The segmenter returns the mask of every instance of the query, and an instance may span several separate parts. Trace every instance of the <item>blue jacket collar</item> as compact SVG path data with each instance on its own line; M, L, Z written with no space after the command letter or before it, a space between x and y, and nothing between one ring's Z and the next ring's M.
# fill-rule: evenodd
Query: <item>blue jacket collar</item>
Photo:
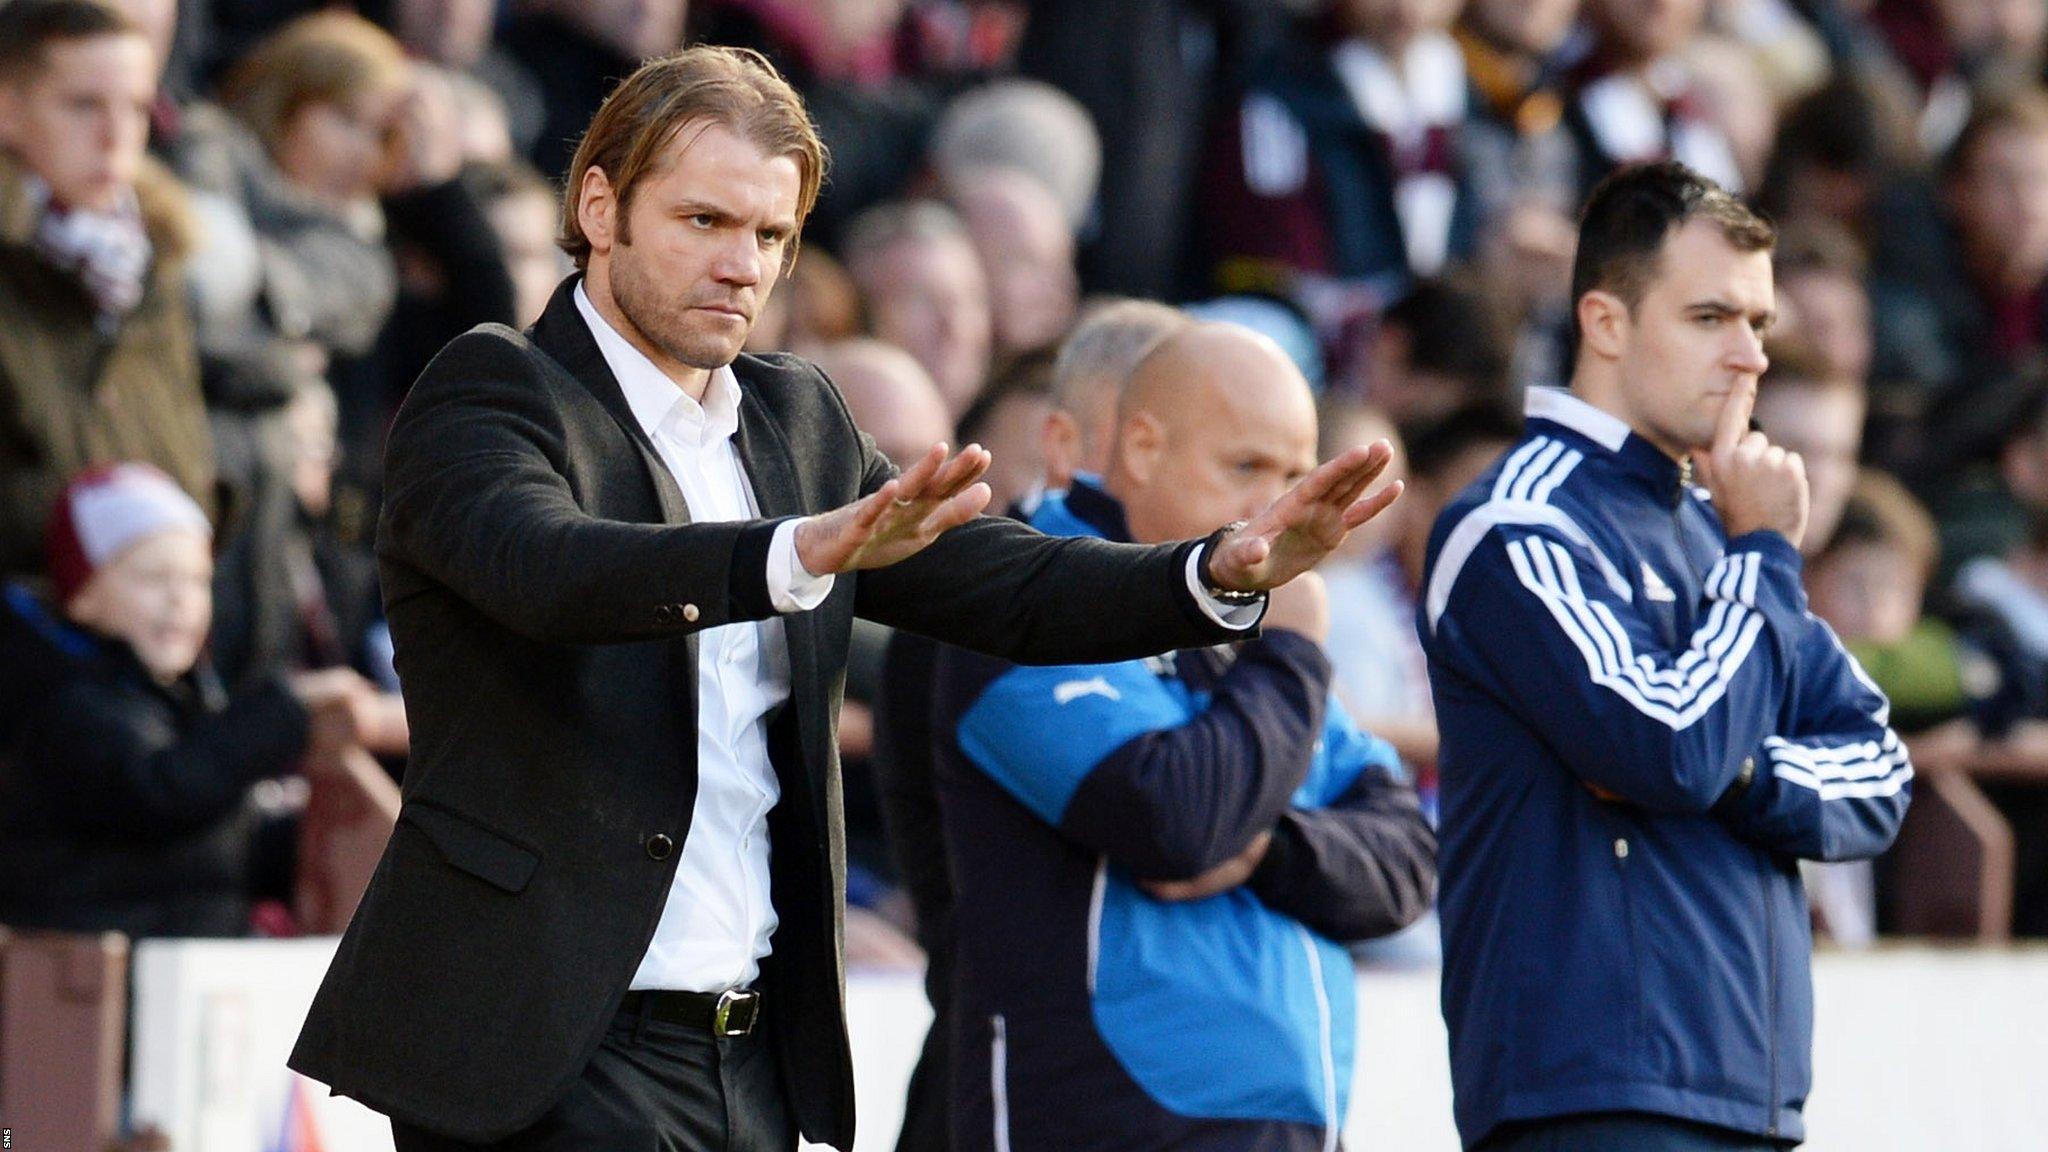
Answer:
M1089 477L1076 477L1071 487L1064 491L1048 492L1030 512L1028 522L1035 528L1049 535L1074 536L1093 536L1119 542L1130 542L1131 534L1122 505Z
M1603 451L1619 470L1642 481L1668 503L1679 499L1685 474L1679 463L1634 431L1621 419L1589 403L1564 388L1531 387L1526 391L1525 414L1531 422L1543 422L1565 431Z

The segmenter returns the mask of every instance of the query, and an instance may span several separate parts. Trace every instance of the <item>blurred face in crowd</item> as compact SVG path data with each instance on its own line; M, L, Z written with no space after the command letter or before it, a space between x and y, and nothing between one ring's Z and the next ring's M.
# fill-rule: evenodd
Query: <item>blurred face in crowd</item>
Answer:
M517 323L521 328L537 320L560 282L574 267L554 241L558 210L552 195L541 189L515 191L489 205L486 212L501 246L514 287Z
M1768 362L1762 350L1763 335L1776 315L1770 251L1738 251L1715 221L1698 217L1668 232L1640 300L1632 307L1611 292L1590 291L1577 301L1581 329L1580 372L1574 381L1585 399L1624 420L1632 429L1675 458L1710 443L1722 406L1732 389L1754 390ZM1595 372L1586 372L1589 356L1595 361Z
M1231 324L1202 322L1171 336L1140 363L1122 400L1116 445L1107 479L1109 492L1123 503L1134 540L1145 543L1199 537L1264 509L1316 466L1316 416L1311 392L1294 363L1270 340Z
M213 568L209 542L198 533L170 529L141 538L101 566L65 608L71 618L103 634L127 642L147 670L161 681L172 681L193 668L206 640L212 613L211 583Z
M679 379L728 364L739 354L763 305L778 280L799 225L800 171L793 156L768 154L756 143L718 123L700 121L685 125L666 147L666 155L635 188L625 219L606 173L594 166L586 175L579 197L579 222L591 246L586 279L592 300L625 337L666 372Z
M876 255L865 287L874 336L909 351L932 376L955 419L971 404L985 380L991 353L992 323L988 284L976 251L965 239L953 237L925 238L904 237Z
M49 43L41 70L0 87L0 140L49 185L54 200L65 205L94 209L112 209L132 187L143 159L149 128L149 110L155 96L157 65L148 42L140 35L109 35Z
M377 177L385 161L387 145L404 98L402 90L364 92L345 103L319 102L306 104L293 113L276 143L273 158L288 181L303 191L332 205L349 205L375 194Z
M441 64L457 68L468 68L477 63L490 48L498 0L398 0L393 9L394 34L407 48L418 55Z
M1331 11L1337 26L1345 35L1366 39L1382 45L1395 46L1404 45L1418 35L1448 27L1462 6L1463 0L1331 0Z
M993 461L984 480L990 484L993 494L990 504L991 509L1008 508L1029 493L1047 484L1048 471L1041 432L1053 408L1049 396L1020 391L1011 393L998 402L978 434L978 442L991 453Z
M2048 132L2014 126L1996 129L1980 137L1948 188L1949 207L1960 227L1965 256L1982 284L1995 290L2017 293L2032 290L2048 273Z
M121 12L140 28L150 44L159 77L170 56L176 33L178 0L118 0L110 5Z
M1704 15L1706 0L1586 0L1585 12L1601 43L1624 66L1637 66L1648 63L1683 47L1699 28Z
M1932 6L1942 23L1946 38L1951 45L1966 52L1989 53L2015 60L2029 61L2039 59L2045 31L2048 31L2048 7L2036 0L1935 0Z
M1578 15L1581 0L1466 0L1465 19L1494 43L1518 52L1534 55L1547 55L1561 45Z
M309 515L317 518L325 515L331 506L333 473L338 461L338 416L335 399L331 391L323 386L302 388L284 410L284 421L293 453L293 465L290 475L292 490L301 508Z
M1905 550L1875 541L1843 545L1811 564L1806 582L1813 611L1833 627L1845 641L1890 644L1907 638L1920 617L1925 576Z
M930 377L908 353L878 341L856 339L830 344L816 350L813 359L841 391L857 426L875 440L878 449L900 468L911 466L936 444L952 440L952 422Z
M972 237L988 279L995 347L1002 352L1013 353L1044 347L1058 340L1072 323L1078 303L1078 282L1074 267L1075 241L1056 198L1033 178L1017 171L1002 171L971 180L958 194L955 202Z
M1819 352L1833 370L1850 381L1867 380L1872 356L1873 339L1869 298L1860 281L1849 273L1820 268L1811 268L1784 275L1777 287L1796 320L1800 336Z
M1761 384L1753 416L1774 444L1802 455L1810 489L1810 510L1803 550L1812 555L1825 546L1838 525L1856 482L1866 404L1862 389L1852 381L1829 382L1772 377Z

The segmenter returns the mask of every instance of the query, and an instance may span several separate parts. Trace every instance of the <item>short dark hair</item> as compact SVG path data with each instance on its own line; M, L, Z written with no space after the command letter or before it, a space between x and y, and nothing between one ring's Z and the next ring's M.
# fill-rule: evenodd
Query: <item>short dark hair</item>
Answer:
M1678 162L1667 161L1624 167L1603 180L1593 191L1582 215L1572 275L1571 350L1575 360L1581 339L1576 305L1590 291L1610 292L1634 309L1654 278L1667 235L1693 220L1706 219L1716 224L1730 244L1742 252L1767 252L1775 246L1776 232L1770 223L1709 178Z
M1995 88L1979 95L1973 104L1970 115L1943 159L1941 171L1944 180L1953 181L1964 177L1985 141L1996 132L2012 131L2040 136L2048 134L2048 92L2035 85Z
M1409 475L1419 479L1433 479L1441 475L1472 447L1488 444L1513 444L1523 435L1524 423L1520 413L1501 400L1488 399L1463 405L1442 418L1404 433Z
M0 83L16 83L33 78L45 67L47 50L53 44L118 35L144 35L140 27L123 12L97 0L6 0L0 3Z

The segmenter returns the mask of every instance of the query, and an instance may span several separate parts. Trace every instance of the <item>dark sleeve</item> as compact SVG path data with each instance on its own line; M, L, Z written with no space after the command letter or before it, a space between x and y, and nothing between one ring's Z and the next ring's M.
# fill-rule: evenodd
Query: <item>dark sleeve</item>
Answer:
M459 338L428 368L402 405L388 442L380 555L421 572L508 628L545 643L606 643L656 639L775 614L767 588L767 554L778 521L742 521L670 526L610 521L591 516L578 505L566 476L568 449L561 419L532 352L507 330L486 328ZM386 597L408 594L394 583Z
M1216 684L1209 708L1190 718L1142 661L1083 667L1017 667L990 683L960 720L956 738L969 760L1046 822L1140 878L1162 880L1190 879L1243 852L1257 835L1274 827L1309 768L1328 695L1329 664L1316 645L1293 633L1278 632L1243 645L1233 666Z
M1291 809L1280 816L1266 854L1247 884L1266 906L1294 918L1335 941L1350 942L1386 935L1410 924L1428 909L1436 888L1436 841L1412 786L1376 767L1368 767L1335 803L1321 809Z
M46 562L45 541L47 525L62 488L62 480L47 470L23 460L9 459L13 455L0 437L0 570L10 576L41 576Z
M1226 628L1204 614L1185 578L1187 560L1199 540L1145 547L1085 537L1050 537L1007 517L984 515L943 535L928 548L899 563L859 574L855 611L861 616L991 656L1023 664L1066 664L1128 660L1175 649L1246 639L1253 633ZM859 435L866 458L862 494L878 490L896 472L864 433Z
M446 322L458 333L483 323L515 323L514 289L501 244L482 205L461 179L453 179L385 199L384 209L393 234L435 261L448 287L445 296Z
M945 945L933 938L949 920L953 895L933 764L932 715L938 645L926 638L898 631L889 638L875 702L875 750L872 758L882 819L891 859L915 907L919 942L930 952Z
M171 836L209 825L236 809L252 782L290 772L306 747L308 713L280 680L273 679L234 697L225 709L180 732L167 714L153 711L105 686L82 684L55 694L42 704L43 722L26 726L21 752L24 770L40 769L52 813L70 827L87 832Z

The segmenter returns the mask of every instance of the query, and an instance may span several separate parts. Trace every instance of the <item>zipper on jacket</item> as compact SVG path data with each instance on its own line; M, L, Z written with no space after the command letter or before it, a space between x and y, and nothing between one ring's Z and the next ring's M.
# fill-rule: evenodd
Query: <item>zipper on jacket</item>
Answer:
M1007 1040L1005 1015L997 1014L991 1017L993 1032L991 1047L991 1079L994 1152L1011 1152L1008 1098L1007 1091Z
M1764 859L1765 866L1759 873L1759 881L1762 892L1768 954L1767 1010L1769 1086L1767 1102L1767 1135L1774 1139L1778 1136L1777 1109L1778 1089L1778 950L1775 927L1775 917L1771 907L1769 861ZM1762 858L1761 850L1753 849Z
M1319 1053L1321 1060L1324 1105L1326 1118L1323 1152L1337 1152L1341 1129L1341 1119L1338 1115L1336 1075L1334 1065L1333 1026L1321 957L1313 937L1305 927L1297 925L1296 930L1307 954L1318 1011L1319 1033Z

